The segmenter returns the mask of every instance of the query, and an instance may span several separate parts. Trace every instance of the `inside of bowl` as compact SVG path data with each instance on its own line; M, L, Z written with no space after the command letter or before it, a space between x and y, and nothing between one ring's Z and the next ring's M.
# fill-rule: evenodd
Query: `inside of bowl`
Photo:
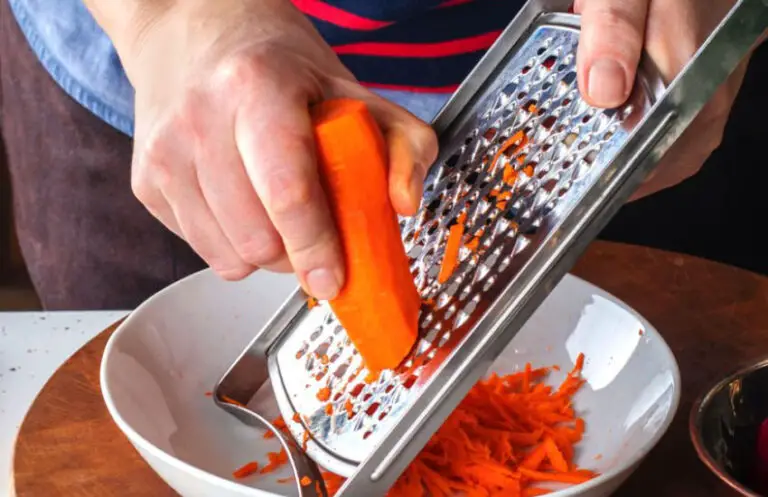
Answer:
M267 462L267 452L280 450L278 444L217 408L207 393L296 284L291 280L252 278L237 284L219 282L213 277L204 276L175 292L167 292L135 315L132 323L117 336L107 361L107 389L121 420L148 446L160 450L166 457L238 484L282 495L296 495L294 486L277 480L290 476L286 470L235 481L231 472L249 461ZM587 356L583 374L587 382L575 398L574 407L586 423L586 435L576 449L576 464L601 473L621 472L632 467L665 430L674 413L679 393L679 378L674 358L656 331L638 315L610 295L578 279L566 277L493 364L491 371L504 374L521 370L528 361L535 367L557 365L562 369L551 373L547 381L558 386L581 352ZM277 416L277 406L266 389L248 405L269 416ZM189 305L192 297L199 305Z

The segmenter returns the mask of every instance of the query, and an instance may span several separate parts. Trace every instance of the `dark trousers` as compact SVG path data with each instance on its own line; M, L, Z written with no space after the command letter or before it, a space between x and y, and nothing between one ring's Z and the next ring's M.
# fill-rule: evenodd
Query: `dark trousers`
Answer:
M23 255L34 285L46 309L129 309L173 281L205 267L189 247L155 220L132 195L130 184L132 140L104 123L64 93L41 65L20 30L6 1L0 0L0 135L10 173L16 226Z

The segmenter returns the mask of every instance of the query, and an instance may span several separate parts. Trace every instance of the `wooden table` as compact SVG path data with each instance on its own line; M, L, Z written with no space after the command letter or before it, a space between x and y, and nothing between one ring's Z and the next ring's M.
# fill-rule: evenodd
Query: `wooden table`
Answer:
M621 298L643 315L661 331L677 358L682 372L683 390L679 412L670 429L641 467L619 491L617 497L637 497L731 496L735 494L706 470L696 457L688 436L687 419L693 399L714 381L740 363L768 354L768 278L723 265L687 256L634 246L595 242L572 272ZM16 497L113 497L162 497L175 495L140 458L109 417L99 392L99 362L111 327L78 352L53 376L33 405L21 429L16 448L14 473Z

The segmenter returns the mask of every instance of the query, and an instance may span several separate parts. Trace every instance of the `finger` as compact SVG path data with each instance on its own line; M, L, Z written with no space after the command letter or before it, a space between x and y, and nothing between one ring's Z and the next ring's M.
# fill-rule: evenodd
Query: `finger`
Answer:
M203 142L199 150L196 162L198 178L202 193L222 231L241 259L252 266L269 268L285 262L286 256L281 238L272 224L247 175L239 154L232 131L234 124L234 111L229 118L211 124L210 129L215 130ZM215 111L209 115L216 116ZM227 115L222 111L219 115Z
M421 202L424 180L429 168L437 158L438 150L438 141L433 128L403 108L381 97L353 82L342 80L338 80L333 83L332 96L342 95L364 101L384 133L388 147L390 200L398 214L408 216L416 213Z
M282 240L291 263L305 290L320 300L332 299L340 291L344 278L344 268L340 243L327 201L321 186L315 159L313 133L309 112L309 99L305 93L278 85L275 81L291 81L285 78L259 77L253 87L259 89L241 107L236 119L235 133L237 145L250 180Z
M160 190L171 209L180 234L197 254L217 273L222 277L229 280L240 280L257 269L241 259L223 232L206 201L201 190L194 166L190 165L175 166L171 174L164 173L156 175Z
M577 56L579 87L585 99L591 105L604 108L615 108L624 103L631 93L642 50L649 5L649 0L582 0L578 6L581 10L582 24Z

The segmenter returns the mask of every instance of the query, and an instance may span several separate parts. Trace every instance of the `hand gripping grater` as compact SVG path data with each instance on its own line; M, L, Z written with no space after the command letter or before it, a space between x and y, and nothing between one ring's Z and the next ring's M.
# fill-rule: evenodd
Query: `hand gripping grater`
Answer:
M401 220L401 232L416 283L424 301L419 318L421 340L401 368L370 379L360 357L326 303L310 308L302 291L296 291L223 376L215 390L216 403L248 424L266 426L277 433L299 482L303 476L318 479L318 465L348 478L337 496L383 496L588 245L674 143L768 27L768 0L739 0L680 75L666 87L649 60L643 60L632 97L622 109L602 110L590 107L579 97L574 60L579 37L579 17L568 13L571 0L530 0L446 105L434 122L442 152L427 176L422 204L416 216ZM282 436L257 412L221 400L227 397L245 405L268 380L294 441ZM437 278L450 226L460 218L466 227L458 267L442 285ZM322 486L296 484L301 497L327 495ZM305 441L306 453L298 447Z

